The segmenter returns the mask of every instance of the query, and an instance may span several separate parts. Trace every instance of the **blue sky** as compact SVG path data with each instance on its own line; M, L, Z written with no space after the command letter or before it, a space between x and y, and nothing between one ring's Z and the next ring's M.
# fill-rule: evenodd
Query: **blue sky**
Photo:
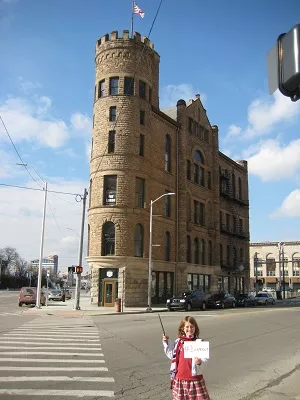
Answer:
M299 22L300 8L299 0L270 0L245 2L235 0L206 2L199 0L174 1L164 0L150 37L161 57L160 70L160 108L175 105L179 98L191 99L199 92L211 123L219 126L221 150L234 159L247 159L249 163L249 177L251 228L251 241L280 240L299 240L300 194L300 141L299 137L300 117L300 101L293 103L276 92L272 97L268 93L266 57L280 33L288 31ZM96 39L114 30L130 29L131 0L116 0L112 3L101 0L50 0L0 0L0 109L1 115L24 161L30 164L49 184L49 189L81 194L89 181L89 156L94 80L94 52ZM38 258L40 237L43 193L1 187L0 206L0 223L8 228L0 231L0 248L9 245L17 248L25 259ZM81 204L74 201L74 196L49 195L45 239L45 255L58 253L61 266L76 264ZM0 183L37 187L23 168L15 164L19 161L1 125L0 128ZM134 29L147 37L160 0L139 0L136 4L145 11L145 19L134 16Z

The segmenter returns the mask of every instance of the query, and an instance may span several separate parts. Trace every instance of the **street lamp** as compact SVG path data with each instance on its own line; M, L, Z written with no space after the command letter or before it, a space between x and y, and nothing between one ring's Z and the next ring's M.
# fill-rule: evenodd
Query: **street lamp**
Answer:
M44 184L43 191L44 189L44 195L43 216L42 224L41 239L40 248L39 265L38 274L37 291L36 304L36 308L40 308L41 307L40 303L41 293L42 270L43 251L44 243L45 220L46 211L47 197L47 182L44 181L39 174L36 173ZM17 163L17 165L24 166L26 169L28 164L22 163Z
M148 276L148 305L146 311L152 311L151 305L152 299L152 295L151 297L152 291L152 212L153 204L157 201L163 197L168 196L175 195L175 193L165 193L154 200L152 201L151 199L150 204L150 218L149 239L149 255Z

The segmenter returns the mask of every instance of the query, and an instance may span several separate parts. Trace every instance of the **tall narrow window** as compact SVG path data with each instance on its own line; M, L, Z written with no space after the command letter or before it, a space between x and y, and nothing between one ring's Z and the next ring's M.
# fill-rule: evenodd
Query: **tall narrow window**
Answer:
M231 246L227 245L226 250L226 258L227 266L230 266L230 247Z
M166 135L165 140L165 169L167 172L171 172L171 139L169 135Z
M205 187L205 172L203 167L200 167L199 172L200 170L200 185L204 187Z
M223 246L224 245L220 244L220 265L222 266L224 264L223 255Z
M201 253L201 264L204 265L206 264L206 250L205 241L203 238L201 241L201 245L200 249Z
M117 175L107 175L105 176L104 177L104 191L103 196L104 194L104 199L103 204L106 205L115 205L116 203L116 199L117 179Z
M165 197L164 195L164 216L167 217L171 217L171 197L170 195L166 195ZM170 192L166 191L165 191L166 194Z
M244 199L242 197L243 192L242 194L242 181L240 177L238 179L238 192L239 200L240 200Z
M211 172L209 171L207 171L207 185L208 189L212 189L212 185Z
M190 181L191 181L191 161L189 160L187 160L187 180Z
M104 97L105 84L105 80L101 80L99 83L98 90L98 98Z
M141 224L137 224L135 228L134 235L134 256L137 257L143 257L143 250L144 232L143 227Z
M145 125L145 112L144 110L140 110L140 123L141 125Z
M146 97L146 83L140 80L139 83L139 97L143 99L147 98Z
M194 241L194 264L199 264L199 242L198 238L195 238Z
M233 247L233 266L236 267L237 267L237 251L236 247Z
M223 228L223 213L221 210L219 213L220 226L220 230L224 229Z
M112 95L118 95L119 91L119 77L111 77L109 83L109 94Z
M139 154L140 156L144 156L144 135L140 135L140 139Z
M198 224L199 222L199 202L195 200L194 201L194 224Z
M213 255L212 244L211 240L209 240L208 245L208 265L212 266L213 264Z
M111 106L109 110L109 121L116 121L116 106Z
M190 236L187 236L186 239L186 261L187 263L191 263L191 240Z
M204 203L200 203L200 215L199 222L201 226L205 226L205 205Z
M108 144L108 153L114 153L115 151L115 131L109 131Z
M153 88L149 87L149 101L150 105L152 102L152 89Z
M194 173L194 183L197 183L198 185L199 181L199 167L198 165L194 163L193 165Z
M124 80L124 94L127 95L133 95L134 93L134 78L129 77L125 77Z
M115 253L115 225L111 222L106 222L102 227L102 256L107 256L116 254Z
M230 215L226 213L226 230L229 231L230 231Z
M164 260L166 261L170 261L171 259L171 237L170 232L167 231L165 234L164 252Z
M233 198L236 198L236 180L234 172L232 174L232 194Z
M240 266L241 265L243 265L244 261L244 255L243 248L240 248L239 257Z
M145 180L141 178L136 178L136 192L135 190L136 198L136 207L143 208L144 208L145 196Z

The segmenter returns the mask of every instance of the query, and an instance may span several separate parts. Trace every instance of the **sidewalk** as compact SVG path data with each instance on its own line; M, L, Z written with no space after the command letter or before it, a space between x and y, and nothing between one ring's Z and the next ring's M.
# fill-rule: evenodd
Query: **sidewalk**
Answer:
M41 307L40 309L34 307L28 308L24 308L23 313L27 315L33 315L40 316L46 315L69 316L84 316L91 315L89 316L102 315L111 315L134 314L149 313L149 311L146 311L146 307L124 307L122 312L117 312L115 307L100 307L96 304L90 304L90 297L84 296L80 296L80 310L75 310L75 299L67 300L64 302L58 302L52 301L48 302L48 306ZM163 306L159 306L155 307L152 307L152 313L159 312L163 312L167 311L167 308Z

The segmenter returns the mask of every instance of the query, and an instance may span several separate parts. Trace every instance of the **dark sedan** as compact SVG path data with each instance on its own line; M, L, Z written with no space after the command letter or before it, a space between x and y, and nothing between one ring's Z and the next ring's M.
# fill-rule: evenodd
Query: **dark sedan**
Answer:
M228 293L218 293L210 296L207 301L207 307L214 308L219 308L223 309L227 307L235 307L236 303L235 297Z
M257 304L257 302L255 296L246 293L242 293L235 296L236 302L236 306L241 306L245 307L252 306L256 306Z
M169 311L176 310L180 310L180 309L189 311L193 309L200 309L205 310L206 308L206 295L204 291L202 290L195 290L193 291L189 291L183 292L167 300L166 305Z

